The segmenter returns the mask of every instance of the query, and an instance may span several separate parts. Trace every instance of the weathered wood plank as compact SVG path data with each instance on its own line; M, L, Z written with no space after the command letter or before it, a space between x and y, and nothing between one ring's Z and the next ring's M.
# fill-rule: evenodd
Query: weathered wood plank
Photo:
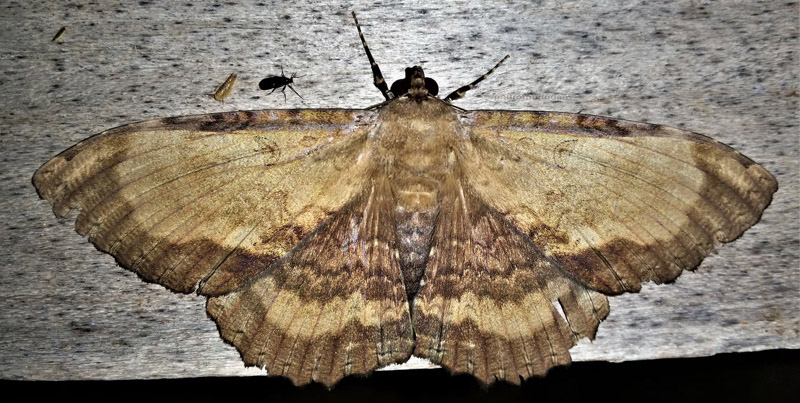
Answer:
M245 109L304 107L364 107L380 102L347 7L316 2L293 2L291 10L272 5L230 5L196 0L189 5L120 4L101 0L88 5L10 3L4 6L0 24L0 155L3 169L0 184L0 301L0 379L111 379L256 374L260 371L243 368L236 350L222 342L199 297L174 294L158 286L143 283L73 232L71 219L57 220L29 183L33 172L46 160L85 137L124 123L161 117ZM584 342L572 351L575 359L618 361L780 348L800 348L800 198L798 156L798 7L797 3L679 1L666 5L558 0L481 5L457 1L437 7L414 1L390 10L366 5L355 6L374 54L388 80L399 78L405 66L421 63L446 92L471 81L508 53L513 56L497 73L457 104L468 109L528 109L582 112L666 124L707 134L742 151L775 174L781 187L760 223L670 286L645 286L641 294L612 298L610 318L601 325L596 342ZM295 88L306 98L267 96L256 88L261 77L279 73L281 64L287 72L299 72ZM239 75L235 89L222 104L209 96L231 72ZM62 25L68 29L58 43L50 41Z

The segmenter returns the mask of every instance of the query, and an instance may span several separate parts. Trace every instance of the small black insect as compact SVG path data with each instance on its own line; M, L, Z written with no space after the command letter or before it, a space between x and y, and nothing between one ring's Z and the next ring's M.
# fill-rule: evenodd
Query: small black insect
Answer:
M263 79L259 82L259 88L262 90L267 90L272 89L273 91L269 93L271 94L280 87L286 101L285 89L287 87L293 91L297 96L303 99L294 89L291 84L293 84L293 79L301 76L296 76L293 72L290 77L285 77L282 67L281 68L281 76L270 76Z

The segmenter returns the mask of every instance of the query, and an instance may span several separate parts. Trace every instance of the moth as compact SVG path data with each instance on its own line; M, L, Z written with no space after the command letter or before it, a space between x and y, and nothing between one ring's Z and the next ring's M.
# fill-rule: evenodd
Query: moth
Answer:
M314 381L331 386L348 374L363 374L416 355L457 373L469 373L487 385L499 380L516 383L570 362L570 349L582 337L592 338L609 311L607 296L638 291L644 282L666 283L696 266L719 244L732 241L757 222L778 187L775 178L762 167L730 147L702 135L664 126L572 113L492 110L466 111L450 104L484 79L485 75L440 100L437 86L418 65L406 69L405 77L388 87L356 21L356 25L373 72L374 82L387 101L368 109L305 109L246 111L168 118L125 125L90 137L46 162L33 176L34 186L60 218L79 208L75 230L145 280L181 293L193 292L208 297L207 310L224 340L236 347L246 365L265 368L270 375L286 376L299 386Z
M280 86L286 102L286 97L285 90L287 87L299 97L302 99L304 98L298 94L292 86L293 82L293 79L298 77L300 77L293 73L290 77L286 77L281 66L281 76L270 76L263 79L259 82L259 88L262 90L266 90L273 89L268 95L274 93Z
M217 87L212 97L217 101L222 101L229 96L237 79L237 75L233 73L226 78L226 80Z

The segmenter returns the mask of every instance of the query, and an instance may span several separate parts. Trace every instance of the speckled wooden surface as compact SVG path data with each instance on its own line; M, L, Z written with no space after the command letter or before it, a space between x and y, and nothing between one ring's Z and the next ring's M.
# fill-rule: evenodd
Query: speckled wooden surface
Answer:
M797 2L680 0L659 5L636 1L580 1L560 0L483 2L457 1L433 3L420 1L333 4L299 1L290 4L263 2L127 2L96 1L92 2L2 2L0 8L0 156L3 165L0 192L0 379L135 379L257 374L261 371L244 368L235 349L221 341L213 322L206 317L203 297L176 294L138 279L74 232L71 219L57 220L29 183L34 170L52 156L88 136L125 123L161 117L247 109L279 108L364 107L381 102L349 13L356 9L375 57L390 81L401 77L403 67L420 63L446 93L476 78L506 54L513 56L497 73L456 104L467 109L499 109L577 111L675 126L709 135L736 148L763 165L777 177L781 188L759 224L669 286L646 285L640 294L611 298L611 313L592 344L585 340L572 351L575 360L634 360L780 348L800 348L800 205L798 136L798 6ZM256 88L260 79L281 70L299 73L295 87L306 101L287 91L288 102L278 93L267 96ZM209 96L231 72L239 77L231 96L220 104ZM68 27L59 44L50 41L61 25Z

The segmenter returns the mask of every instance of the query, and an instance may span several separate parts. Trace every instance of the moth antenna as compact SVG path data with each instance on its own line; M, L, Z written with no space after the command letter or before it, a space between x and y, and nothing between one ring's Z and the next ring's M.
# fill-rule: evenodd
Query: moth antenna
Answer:
M356 17L356 14L353 10L352 14L363 46L370 63L373 74L374 84L381 92L387 101L388 100L394 98L393 94L389 90L388 86L385 81L378 65L375 61L368 48L368 46L364 37L360 26Z
M480 77L471 83L460 88L448 95L444 100L444 101L448 102L462 98L463 98L466 92L472 89L479 83L485 79L491 74L506 60L511 56L507 55L491 69L485 74Z

